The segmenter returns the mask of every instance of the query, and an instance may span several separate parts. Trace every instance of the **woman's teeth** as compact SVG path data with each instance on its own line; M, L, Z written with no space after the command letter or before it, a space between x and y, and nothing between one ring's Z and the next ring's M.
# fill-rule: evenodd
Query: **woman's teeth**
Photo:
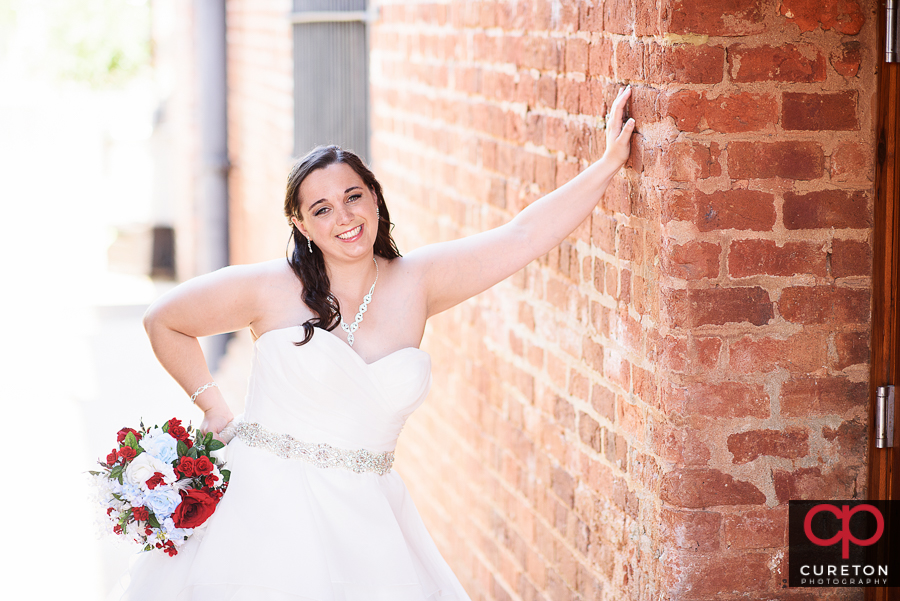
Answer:
M343 239L350 239L356 236L360 231L362 226L361 225L343 234L337 236L338 238Z

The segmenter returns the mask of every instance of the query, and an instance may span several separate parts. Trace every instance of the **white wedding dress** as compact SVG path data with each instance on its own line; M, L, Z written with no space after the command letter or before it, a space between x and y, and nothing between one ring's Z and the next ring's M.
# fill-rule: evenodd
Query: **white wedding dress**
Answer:
M319 467L301 458L280 456L270 448L249 445L246 438L236 437L226 447L227 466L232 472L229 488L212 516L172 558L158 552L142 553L111 598L130 601L373 601L461 601L469 598L431 539L399 475L394 470L382 475L372 471L358 473L342 467ZM243 422L253 422L271 433L286 434L303 443L325 443L343 450L393 451L406 418L424 401L431 383L431 356L410 346L369 364L333 333L317 328L309 344L297 347L292 343L303 338L301 326L265 332L256 342Z

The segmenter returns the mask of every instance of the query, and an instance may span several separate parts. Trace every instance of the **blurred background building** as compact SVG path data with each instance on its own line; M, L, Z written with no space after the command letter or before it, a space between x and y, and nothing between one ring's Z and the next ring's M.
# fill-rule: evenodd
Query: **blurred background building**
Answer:
M883 490L869 479L874 315L883 310L872 265L876 233L876 93L880 68L877 3L858 0L819 4L798 0L514 0L480 1L155 0L117 3L140 10L151 38L145 69L111 105L129 95L153 121L139 142L144 158L114 159L129 147L128 137L101 142L104 181L128 178L106 204L64 202L87 184L58 175L70 159L46 162L54 132L45 132L34 152L40 166L20 174L30 202L3 203L9 214L29 217L7 254L41 258L13 281L31 289L18 314L53 316L75 252L41 233L73 215L76 239L102 221L104 236L88 238L107 255L99 277L71 280L94 290L77 316L37 328L26 318L8 346L48 335L57 349L48 355L18 353L42 367L28 378L16 373L18 403L27 404L72 340L92 345L93 387L62 394L79 400L68 411L84 420L89 459L108 451L94 442L153 406L184 412L186 402L154 364L139 336L139 311L171 276L180 281L223 265L283 257L290 233L282 212L284 185L292 160L318 144L337 143L364 155L384 186L401 252L499 225L600 157L604 148L603 118L618 87L633 85L630 113L639 122L631 158L587 221L557 249L498 286L431 321L422 345L435 359L431 398L406 426L396 462L439 546L473 599L615 599L860 598L858 589L782 590L787 560L787 504L790 499L858 499ZM252 342L246 332L205 345L235 405L240 406ZM6 155L21 153L20 140L35 138L6 113ZM50 117L6 90L6 111ZM0 15L7 33L29 13L21 2ZM110 92L91 92L97 123L114 114L97 106ZM4 36L7 61L28 39ZM94 323L80 339L71 323Z

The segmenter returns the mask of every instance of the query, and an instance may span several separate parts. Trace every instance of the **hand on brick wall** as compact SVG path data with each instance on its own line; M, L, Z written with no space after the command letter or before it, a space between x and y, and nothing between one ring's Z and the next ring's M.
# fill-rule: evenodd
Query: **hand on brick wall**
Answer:
M632 117L623 123L625 105L631 95L631 87L626 85L618 94L606 119L606 148L603 156L612 163L621 167L629 157L631 136L635 127L635 121Z

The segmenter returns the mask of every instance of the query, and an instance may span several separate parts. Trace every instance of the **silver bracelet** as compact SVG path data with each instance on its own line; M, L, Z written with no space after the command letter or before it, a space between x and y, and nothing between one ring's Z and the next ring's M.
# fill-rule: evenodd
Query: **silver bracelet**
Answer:
M190 402L194 403L199 395L209 388L212 387L218 387L215 381L205 384L198 389L190 398Z

